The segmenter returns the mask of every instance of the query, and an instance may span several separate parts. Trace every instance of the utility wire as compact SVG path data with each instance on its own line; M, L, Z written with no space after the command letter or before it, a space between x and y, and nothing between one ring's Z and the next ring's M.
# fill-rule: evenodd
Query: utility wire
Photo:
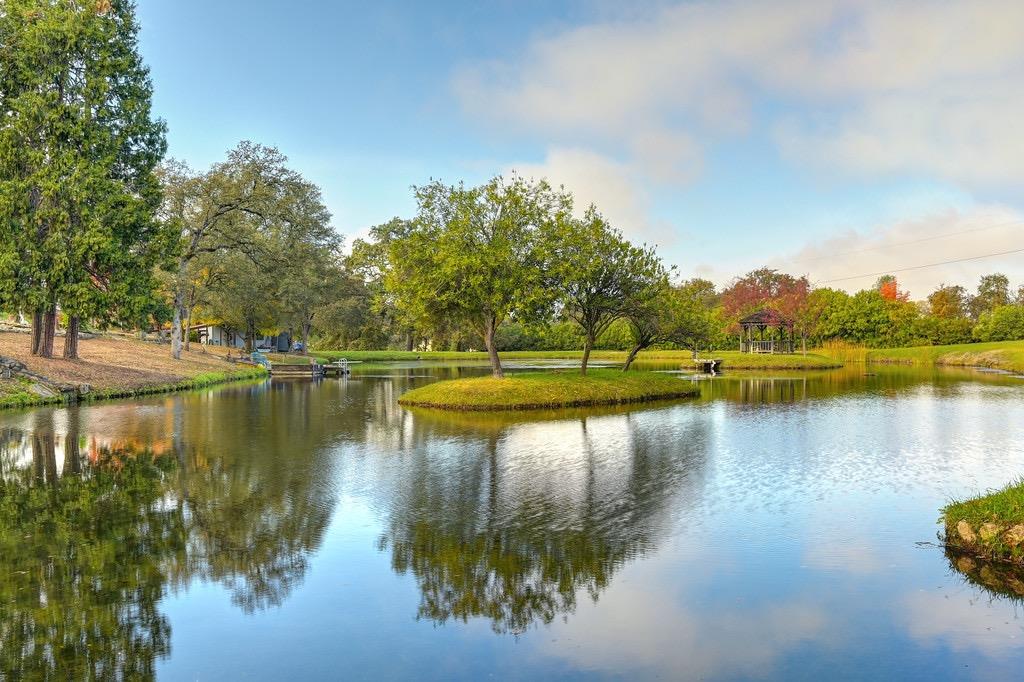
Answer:
M978 260L987 258L1024 252L1024 247L1017 249L957 259L902 268L892 269L881 271L825 280L816 281L814 285L846 281L867 277L910 271L956 263Z
M883 244L861 249L807 258L786 260L782 262L789 264L797 264L835 258L844 256L909 245L950 237L987 231L992 229L1014 225L1024 225L1024 221L1015 220L984 227L947 233L891 244Z

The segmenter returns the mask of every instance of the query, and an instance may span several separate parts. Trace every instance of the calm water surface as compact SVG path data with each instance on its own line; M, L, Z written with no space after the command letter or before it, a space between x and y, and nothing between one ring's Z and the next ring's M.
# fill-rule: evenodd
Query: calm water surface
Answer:
M950 557L935 544L938 510L948 499L1004 484L1024 473L1024 379L989 374L881 368L767 376L724 376L702 381L701 400L628 409L494 416L407 411L395 403L403 391L426 382L482 369L421 363L366 368L348 380L269 382L138 401L0 413L0 679L128 676L174 680L276 679L681 678L724 679L1016 679L1024 664L1024 604L1011 587L1021 579Z

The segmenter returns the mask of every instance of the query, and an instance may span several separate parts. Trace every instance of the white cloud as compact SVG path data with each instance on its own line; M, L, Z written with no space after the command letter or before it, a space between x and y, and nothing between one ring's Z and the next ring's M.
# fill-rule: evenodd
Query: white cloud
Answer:
M983 274L1002 272L1011 278L1011 282L1024 284L1024 259L1020 253L914 269L909 268L1024 248L1024 214L1004 206L989 206L965 210L949 209L932 212L916 218L879 225L863 230L849 230L826 239L809 243L794 254L774 260L769 264L785 271L808 275L812 281L822 285L854 291L870 286L878 276L874 273L891 271L897 276L901 287L909 291L915 299L923 299L938 283L961 284L971 289Z
M572 148L553 148L541 163L516 163L506 171L514 170L524 177L545 178L555 185L563 185L575 195L577 212L582 213L590 203L596 204L610 222L633 240L666 246L673 240L673 231L667 226L650 218L650 200L637 176L637 171L632 167L586 149Z
M854 172L914 172L970 184L1020 185L1024 170L1024 4L1016 0L944 1L831 0L764 3L734 2L693 2L656 10L644 16L595 23L532 41L516 59L464 68L455 77L455 89L466 110L477 120L542 134L554 145L604 145L656 181L682 182L691 177L699 139L706 145L721 136L750 129L754 111L787 111L786 118L767 112L767 123L778 127L777 143L797 158ZM660 147L654 156L648 136L652 130L675 143ZM682 165L686 173L664 172Z
M647 576L648 568L642 566L618 576L616 587L601 596L597 604L581 603L572 617L554 629L552 638L538 639L540 652L584 669L609 675L674 679L702 679L708 677L769 677L776 663L792 650L809 643L822 647L832 644L834 623L830 623L825 607L801 601L786 601L764 604L746 604L733 608L727 604L703 611L693 606L682 590L652 590L651 585L673 584L672 578L661 575Z

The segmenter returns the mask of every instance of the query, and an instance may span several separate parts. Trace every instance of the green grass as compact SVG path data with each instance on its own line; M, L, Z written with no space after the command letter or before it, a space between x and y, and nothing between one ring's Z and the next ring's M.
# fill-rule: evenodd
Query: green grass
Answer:
M407 392L398 401L403 405L458 410L516 410L577 407L595 405L613 405L696 396L699 392L698 388L674 375L639 371L624 373L618 370L591 369L585 377L574 371L561 371L512 374L503 379L480 377L437 382Z
M1024 479L1020 479L1000 490L966 500L952 502L942 510L942 519L945 529L947 543L956 548L989 558L1024 564Z
M131 397L197 389L218 384L267 377L266 371L259 367L246 367L242 369L202 373L178 382L130 388L115 388L95 391L78 397L79 402L90 402L109 399ZM47 397L38 395L28 390L24 379L0 381L0 409L6 409L64 403L66 399L62 396Z
M755 369L825 369L843 367L843 362L812 353L804 354L759 354L743 353L739 351L715 351L701 354L701 358L717 358L722 360L722 367L726 370ZM681 364L688 368L693 365L688 354L685 359L681 359Z
M815 354L800 355L745 354L738 351L715 351L702 354L702 357L723 358L725 368L740 369L758 369L762 368L785 369L816 369L842 366L842 362ZM311 351L312 355L321 360L331 361L341 358L366 362L385 362L427 360L440 361L463 360L487 361L488 357L485 352L427 351ZM577 360L582 358L582 351L509 351L499 353L503 360L543 359L562 360ZM673 361L687 368L692 367L692 353L687 350L656 350L642 351L636 361ZM592 360L624 362L627 355L625 351L598 350L591 353Z
M997 342L871 350L867 354L867 363L887 363L925 365L986 367L1024 373L1024 341Z

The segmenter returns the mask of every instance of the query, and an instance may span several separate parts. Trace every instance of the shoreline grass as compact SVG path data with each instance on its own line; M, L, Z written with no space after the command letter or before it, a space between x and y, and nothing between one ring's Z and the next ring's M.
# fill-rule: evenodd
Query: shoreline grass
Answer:
M843 362L817 354L750 354L737 351L713 351L702 353L701 357L723 358L723 368L728 369L758 369L762 368L783 369L820 369L841 367ZM341 358L366 362L438 361L466 360L486 362L489 358L485 352L464 351L347 351L312 350L311 355L319 359L331 361ZM564 351L504 351L500 353L501 360L581 360L583 351ZM655 350L641 351L636 358L636 362L676 362L688 368L692 366L692 352L687 350ZM626 359L627 351L597 350L591 353L591 360L622 362Z
M1024 341L1004 341L1000 342L972 343L942 346L928 346L869 350L866 355L866 363L871 364L903 364L994 368L1024 374Z
M204 373L176 382L144 386L122 387L96 390L76 397L77 404L86 404L100 401L193 390L218 385L254 379L266 378L270 375L261 367L247 367L243 369ZM0 410L67 404L71 401L64 395L45 396L34 393L24 388L19 390L0 391Z
M474 411L529 410L615 405L693 397L699 394L699 388L674 375L649 372L632 372L624 373L619 370L591 369L585 377L574 371L557 371L511 374L502 379L490 377L478 377L436 382L409 391L399 398L400 405L449 410Z
M946 545L980 558L1008 562L1024 566L1024 477L999 490L965 500L952 502L943 508L941 520L944 527Z

